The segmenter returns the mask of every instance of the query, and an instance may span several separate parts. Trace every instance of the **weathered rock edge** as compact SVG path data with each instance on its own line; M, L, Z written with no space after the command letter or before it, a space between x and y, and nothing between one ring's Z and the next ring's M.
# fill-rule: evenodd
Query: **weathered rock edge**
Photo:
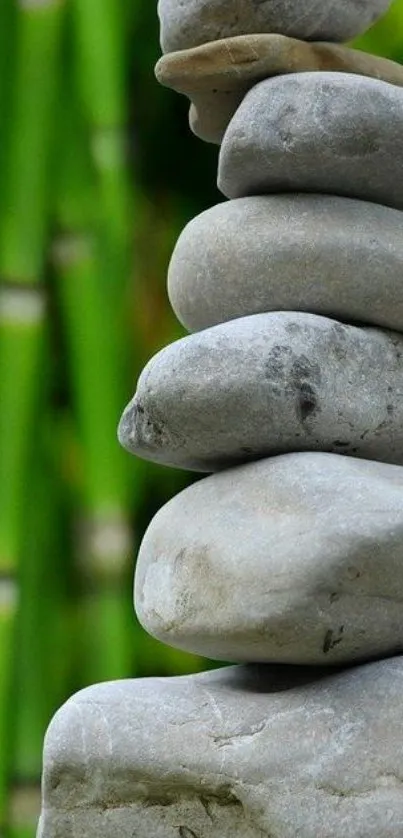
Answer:
M403 652L403 468L324 453L300 453L280 456L226 471L201 480L172 499L155 515L144 537L138 557L135 587L135 610L146 631L167 644L218 660L318 665L341 664Z
M403 658L394 658L330 675L320 671L286 667L236 667L182 678L146 679L99 685L78 693L57 713L47 733L44 758L43 809L38 838L67 838L74 835L90 838L151 838L279 838L381 838L401 838L403 827L403 716L402 712Z
M335 196L292 194L243 198L218 204L192 220L181 233L172 255L168 273L168 293L175 315L189 331L197 331L237 318L257 313L282 310L305 311L355 322L369 323L403 332L403 213L375 204Z
M214 471L244 462L291 451L322 450L403 465L403 336L395 332L344 325L333 320L306 313L278 312L241 318L186 337L160 351L146 366L139 379L136 394L125 410L119 425L119 440L127 450L145 459L198 471Z
M371 201L403 210L403 185L401 174L403 163L403 88L379 80L346 73L307 72L280 76L260 82L249 91L229 124L220 149L218 172L218 186L226 197L235 198L250 195L287 192L304 192L327 193Z
M299 72L317 71L353 73L380 79L399 86L403 86L403 67L396 62L343 46L324 42L309 43L277 34L254 34L235 37L209 43L190 49L167 54L158 61L155 70L156 77L159 83L187 96L191 101L189 119L191 130L199 137L208 142L220 144L228 125L247 92L258 82L270 77Z

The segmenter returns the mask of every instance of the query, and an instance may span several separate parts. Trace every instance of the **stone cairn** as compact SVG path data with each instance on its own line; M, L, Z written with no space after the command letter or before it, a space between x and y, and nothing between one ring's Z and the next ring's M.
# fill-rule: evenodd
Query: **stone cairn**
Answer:
M228 200L191 221L178 241L169 270L169 295L176 314L192 334L160 352L147 366L120 423L120 442L136 455L173 466L214 473L185 490L156 515L141 546L136 576L136 609L148 632L173 646L239 665L192 676L102 684L83 691L68 701L51 723L45 744L43 810L38 833L41 838L403 838L403 634L403 177L403 68L337 44L367 27L389 4L381 0L159 0L164 55L157 65L157 78L191 98L190 124L199 137L221 144L218 183Z

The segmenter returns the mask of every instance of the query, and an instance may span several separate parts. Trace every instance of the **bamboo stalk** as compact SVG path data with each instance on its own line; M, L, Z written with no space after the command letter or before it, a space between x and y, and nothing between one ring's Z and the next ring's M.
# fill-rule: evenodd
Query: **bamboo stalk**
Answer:
M60 53L60 40L63 15L63 0L18 0L16 10L16 51L15 74L11 93L9 142L7 148L5 190L5 202L0 234L0 272L2 279L20 282L35 282L42 272L49 204L49 161L51 149L53 110Z
M37 386L43 342L45 313L44 294L41 285L48 213L47 186L52 129L53 104L59 54L62 8L60 0L37 3L21 0L14 4L15 15L14 72L9 91L7 140L2 161L2 200L0 224L0 555L0 569L3 581L0 586L1 618L0 671L0 830L6 826L7 788L10 767L5 756L12 748L9 738L8 718L10 711L11 655L17 596L16 576L22 543L24 490L28 480L28 452L34 438Z
M13 76L14 21L15 15L15 9L13 0L3 0L0 4L0 213L1 211L1 203L3 199L5 171L5 152L7 137L7 130L9 115L9 103L11 83Z
M403 4L402 0L396 0L390 7L387 13L378 21L365 33L354 41L351 45L358 49L398 61L403 62Z
M82 582L81 615L85 682L122 677L131 674L133 653L130 632L132 613L129 579L131 574L130 490L128 465L116 439L116 428L125 398L123 384L124 361L120 333L113 313L100 240L102 226L99 221L99 203L96 177L91 165L87 136L80 122L78 111L72 101L63 128L64 143L60 153L60 177L57 213L60 231L53 250L58 292L68 350L73 397L83 464L82 494L78 546L78 559Z
M9 739L11 729L9 719L12 703L13 660L15 620L18 605L17 572L24 521L23 509L24 499L24 487L27 481L28 452L33 438L35 407L37 396L37 382L39 377L45 315L44 299L41 287L12 288L0 285L0 373L1 377L0 446L0 683L0 830L5 827L7 812L7 794L10 766L5 756L11 753L13 744Z
M114 289L117 282L124 283L128 275L128 250L130 238L130 197L126 153L126 122L127 118L126 89L126 61L125 12L124 5L113 0L73 0L74 37L78 87L90 133L90 147L92 158L98 178L98 182L105 248L104 259L109 257Z
M26 486L26 500L19 577L20 597L16 637L16 672L14 682L14 729L12 784L10 795L11 838L33 838L39 815L41 792L42 747L44 734L49 720L68 688L63 678L55 685L55 663L64 653L60 617L65 615L63 561L66 557L62 542L61 509L61 489L48 438L48 430L53 435L56 429L54 415L51 419L45 415L49 409L46 403L49 387L42 384L39 389L43 391L37 418L36 446L30 457L30 484Z

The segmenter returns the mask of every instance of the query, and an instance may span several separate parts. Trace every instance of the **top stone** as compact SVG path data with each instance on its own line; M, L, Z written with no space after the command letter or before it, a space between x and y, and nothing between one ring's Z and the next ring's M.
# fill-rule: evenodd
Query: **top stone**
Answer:
M185 0L159 0L158 9L161 25L161 46L164 53L188 48L223 38L255 33L278 33L306 40L316 40L343 41L348 40L365 31L380 16L387 10L391 0Z

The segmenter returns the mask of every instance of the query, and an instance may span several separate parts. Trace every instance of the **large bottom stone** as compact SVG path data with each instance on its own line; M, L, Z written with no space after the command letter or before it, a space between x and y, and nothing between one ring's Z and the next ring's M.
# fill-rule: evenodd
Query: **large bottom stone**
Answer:
M403 652L403 468L324 453L299 453L265 460L210 476L183 491L162 508L151 523L141 546L136 573L136 613L148 632L168 644L218 660L316 665L341 664Z
M395 658L330 675L300 668L248 666L180 678L138 680L99 685L77 694L58 712L48 731L45 747L43 812L37 838L267 838L401 838L403 831L403 658Z

